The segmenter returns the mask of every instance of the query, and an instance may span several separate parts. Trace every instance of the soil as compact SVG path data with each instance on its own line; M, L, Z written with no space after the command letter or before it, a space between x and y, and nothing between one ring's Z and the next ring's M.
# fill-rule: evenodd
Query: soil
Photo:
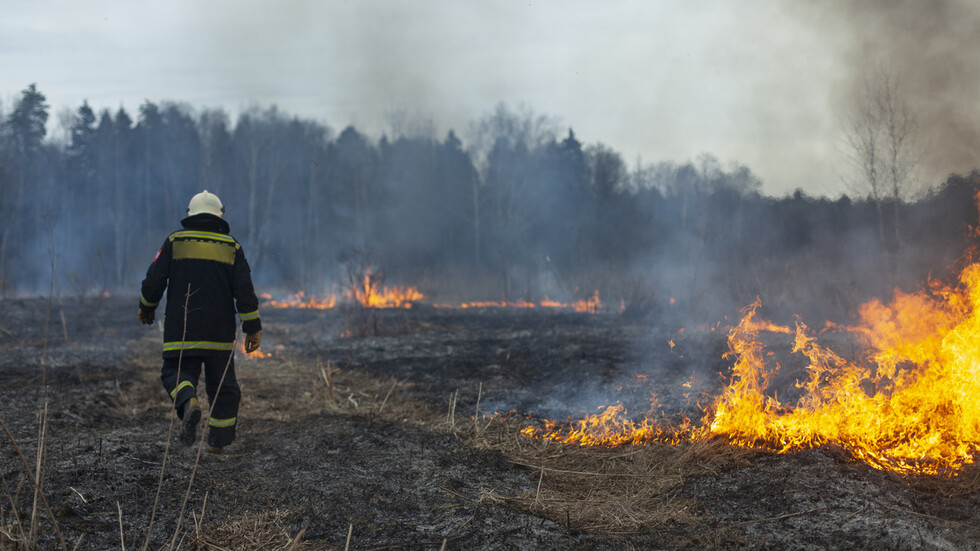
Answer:
M236 370L243 394L236 442L216 455L177 443L175 417L159 381L161 328L137 323L135 298L83 297L59 300L7 299L0 304L0 417L11 436L0 435L0 549L19 549L17 540L29 539L31 518L39 519L38 549L68 549L136 549L149 538L148 549L876 549L980 549L980 475L973 469L952 481L902 477L870 468L839 449L823 448L787 454L730 450L723 444L688 452L683 446L647 446L593 451L521 437L516 430L541 418L577 416L618 401L632 413L642 416L653 393L669 416L698 418L698 403L720 390L728 364L724 329L675 327L665 318L637 323L616 314L582 314L553 310L416 308L352 314L343 310L262 310L264 358L236 357ZM606 468L625 461L645 472L642 485L620 485L560 462L573 458ZM33 514L34 489L24 464L34 471L40 446L43 495L58 525L56 531L42 503ZM658 483L662 487L641 500L633 499ZM603 504L589 501L606 491Z

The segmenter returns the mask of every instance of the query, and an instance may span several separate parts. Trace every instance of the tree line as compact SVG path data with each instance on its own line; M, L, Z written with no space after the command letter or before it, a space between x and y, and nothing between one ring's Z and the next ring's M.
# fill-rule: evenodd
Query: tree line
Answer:
M221 110L198 110L179 102L144 102L133 115L124 109L96 112L87 103L61 112L62 139L46 136L50 108L43 93L31 83L0 116L0 284L5 295L46 291L49 281L64 293L133 292L164 236L178 227L190 196L206 188L223 200L232 233L242 242L260 288L319 293L344 280L345 270L369 268L384 272L393 283L414 285L436 300L579 298L600 289L603 297L638 311L684 305L687 312L713 316L762 296L774 306L801 302L829 316L847 313L859 299L915 283L947 266L963 249L978 214L972 199L977 175L957 177L914 202L880 196L832 199L811 197L801 191L779 199L760 194L761 181L745 165L723 164L707 153L690 162L627 163L618 152L601 143L587 144L553 119L501 104L466 128L466 143L454 130L437 139L431 132L393 133L374 140L350 125L337 133L328 125L286 114L274 106L249 108L234 119ZM899 219L905 225L900 248L879 238Z

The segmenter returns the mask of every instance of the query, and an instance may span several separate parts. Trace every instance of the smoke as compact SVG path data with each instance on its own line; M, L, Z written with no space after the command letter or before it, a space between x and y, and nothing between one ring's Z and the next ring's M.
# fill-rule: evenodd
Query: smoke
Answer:
M976 167L977 153L980 148L980 116L977 99L980 94L980 58L976 54L980 46L980 11L971 0L870 0L858 2L810 2L793 6L797 15L820 26L832 37L838 39L846 71L834 99L835 111L843 114L860 94L868 79L881 72L891 75L915 116L921 142L921 172L926 184L935 185L952 173L965 173Z

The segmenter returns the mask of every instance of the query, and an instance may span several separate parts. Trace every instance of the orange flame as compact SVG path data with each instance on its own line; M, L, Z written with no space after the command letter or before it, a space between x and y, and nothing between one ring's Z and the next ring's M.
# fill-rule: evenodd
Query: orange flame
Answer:
M568 444L588 446L612 446L628 444L641 444L651 442L679 442L690 428L687 422L673 432L665 429L663 424L652 417L647 417L639 421L632 421L623 405L607 406L600 414L586 416L565 426L548 420L543 421L543 427L528 426L521 430L523 436L554 440Z
M611 406L601 413L563 424L545 420L543 428L526 427L523 435L585 445L632 444L678 438L696 440L719 436L738 446L768 448L780 453L832 443L849 451L854 457L875 468L906 474L955 476L980 456L980 262L972 262L977 256L972 250L963 258L969 262L950 286L933 282L917 293L896 292L887 305L876 299L861 306L857 323L849 328L827 322L824 331L849 331L866 344L865 356L849 361L818 342L801 320L793 328L758 319L759 300L743 309L739 324L729 332L727 357L734 359L730 383L706 410L700 426L683 424L672 432L650 412L642 421L630 420L622 406ZM808 359L804 380L796 383L802 394L794 404L781 404L770 384L780 367L759 337L762 332L794 335L793 351Z
M398 287L388 288L381 286L379 278L374 277L371 271L367 270L363 275L362 280L357 284L352 285L347 294L363 307L370 308L411 308L413 304L423 299L425 297L413 287Z
M304 292L300 291L281 300L274 300L271 295L263 293L260 297L263 301L260 306L279 309L286 308L311 309L331 309L335 307L337 303L337 298L335 294L329 294L322 297L306 297Z
M598 312L602 305L599 296L598 290L596 290L592 297L576 301L573 305L573 307L576 312L589 313L594 313Z
M343 293L343 298L367 308L410 308L415 304L424 300L425 296L414 287L409 286L386 288L379 283L381 279L368 270ZM450 304L432 304L436 308L459 309L484 308L540 308L569 309L578 312L595 314L601 311L603 306L599 296L599 291L595 291L591 297L568 303L553 300L546 296L538 302L519 299L512 301L479 301ZM317 297L307 296L301 291L276 300L268 293L260 294L261 306L279 309L291 308L300 309L332 309L339 305L340 299L336 293L330 293ZM620 307L621 312L625 310L625 300Z
M367 308L411 308L413 304L425 298L415 287L398 287L388 288L380 285L380 279L373 276L371 271L366 271L361 279L355 282L343 295L348 300ZM340 299L336 293L331 293L318 297L308 297L301 291L282 299L275 299L269 294L259 295L262 300L261 306L279 309L285 308L306 309L333 309L339 305Z
M768 327L754 320L758 302L746 309L741 323L729 335L730 354L737 358L731 384L713 405L709 433L726 436L736 445L773 447L782 452L834 442L874 467L899 472L952 475L964 465L973 463L980 444L980 265L971 265L960 274L958 292L948 288L935 295L897 293L888 306L874 299L860 308L861 322L851 330L865 338L870 349L867 364L851 363L816 342L802 322L797 322L794 351L808 357L808 380L797 383L804 393L795 406L786 407L765 393L774 369L769 369L757 334Z
M519 299L512 301L482 301L466 302L455 304L433 304L436 308L459 309L482 308L526 308L530 309L537 308L569 309L578 312L595 314L602 310L602 304L597 289L590 298L577 300L571 303L566 303L553 300L546 296L538 302L534 302L523 299ZM625 309L624 303L621 310Z
M239 347L239 352L241 352L243 358L248 360L257 359L268 358L272 356L272 352L264 352L263 350L259 349L251 353L246 352L245 349L244 340ZM276 345L275 349L280 349L284 348L282 344Z
M671 432L651 415L641 421L630 420L622 406L613 406L598 414L565 424L545 420L543 428L526 427L524 435L583 445L613 445L723 436L736 446L770 448L780 453L832 443L850 451L853 456L875 468L897 472L953 476L980 455L980 264L972 264L962 271L955 285L908 294L897 291L889 305L874 299L861 307L859 323L847 329L867 343L867 357L852 362L818 343L804 323L797 321L795 329L756 318L759 300L743 310L739 325L730 331L728 356L734 359L730 383L706 410L700 427L687 425ZM794 405L782 404L769 386L780 366L759 339L763 331L794 335L793 352L807 357L806 378L796 384L803 393Z

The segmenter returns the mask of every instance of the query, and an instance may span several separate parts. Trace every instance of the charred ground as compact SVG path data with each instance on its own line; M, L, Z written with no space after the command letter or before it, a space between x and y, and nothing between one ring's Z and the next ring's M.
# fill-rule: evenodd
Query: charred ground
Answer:
M419 309L375 312L365 336L341 338L351 323L341 310L265 310L263 348L272 357L236 361L243 395L239 440L222 455L202 455L195 473L196 451L167 443L172 413L158 380L160 332L137 325L133 299L91 298L56 301L48 315L48 300L0 301L0 416L31 465L37 454L40 417L45 407L43 490L68 548L120 549L120 515L127 548L136 548L146 537L157 497L150 549L165 548L173 537L189 549L285 549L301 534L299 549L344 549L350 531L350 549L618 549L623 548L980 549L980 484L971 470L954 481L900 478L857 463L841 450L821 449L785 455L733 450L721 443L592 450L524 439L516 434L526 415L575 416L617 399L640 416L654 394L671 415L697 417L697 404L720 389L724 370L725 332L631 322L617 315L590 315L551 311ZM13 548L19 525L28 530L34 492L15 447L4 437L0 462L4 484L0 549ZM42 508L40 549L61 547ZM502 422L485 420L484 413L517 411ZM176 524L186 497L185 522Z

